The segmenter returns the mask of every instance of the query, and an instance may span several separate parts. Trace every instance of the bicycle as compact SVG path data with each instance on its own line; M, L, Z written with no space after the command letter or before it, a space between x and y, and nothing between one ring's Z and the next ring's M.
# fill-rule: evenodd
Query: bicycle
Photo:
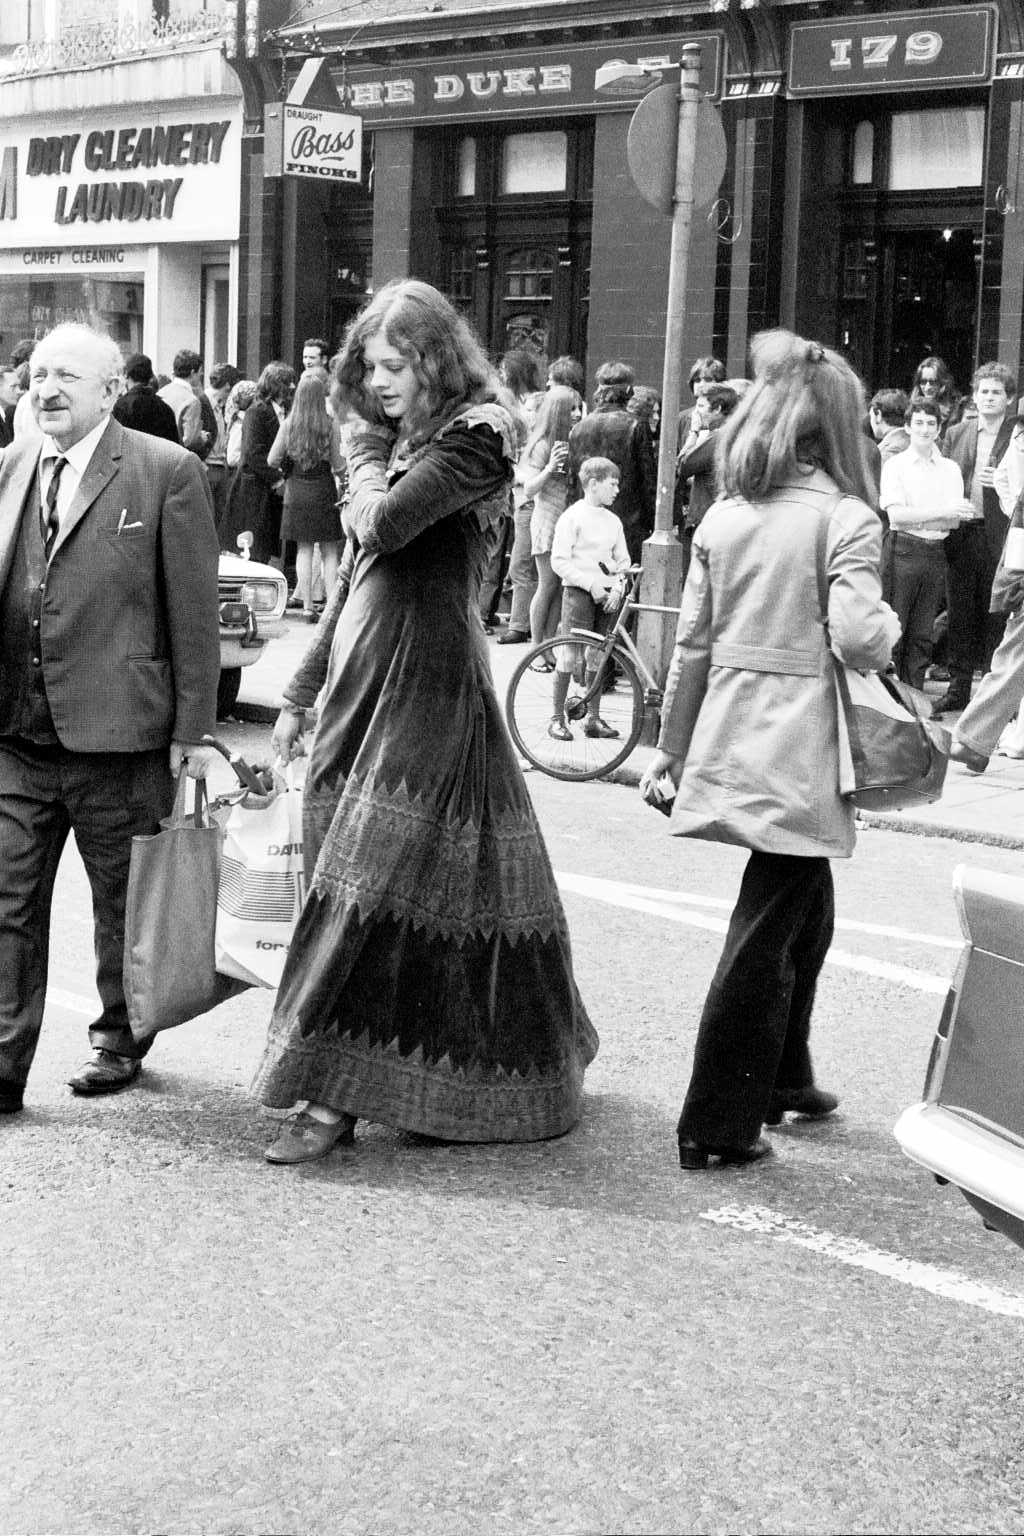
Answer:
M614 623L605 635L574 626L569 636L556 636L539 643L521 659L510 679L505 700L506 721L517 749L532 766L551 776L568 781L594 780L610 773L628 757L641 737L646 710L661 707L662 692L627 631L630 614L639 611L679 612L659 606L637 603L641 567L632 567ZM564 713L573 737L567 742L548 735L553 711L553 671L568 646L578 652ZM583 724L596 694L600 696L600 717L617 732L613 737L585 735ZM589 686L584 675L584 644L586 673L595 674Z

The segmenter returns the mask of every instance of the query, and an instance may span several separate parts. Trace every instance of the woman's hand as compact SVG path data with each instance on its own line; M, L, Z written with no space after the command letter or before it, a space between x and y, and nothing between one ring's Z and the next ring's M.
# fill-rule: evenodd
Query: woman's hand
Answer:
M639 788L642 799L648 804L656 806L667 798L663 781L667 777L671 782L674 789L678 789L682 776L685 761L683 757L671 755L659 749L655 751L640 781Z
M359 459L369 456L378 456L388 460L397 437L396 431L385 426L368 421L354 415L346 427L345 444L349 459Z
M305 754L303 735L306 714L298 714L286 706L280 712L272 732L272 743L276 756L286 763Z
M568 443L564 441L556 441L552 445L547 466L548 473L563 474L567 468L568 452Z

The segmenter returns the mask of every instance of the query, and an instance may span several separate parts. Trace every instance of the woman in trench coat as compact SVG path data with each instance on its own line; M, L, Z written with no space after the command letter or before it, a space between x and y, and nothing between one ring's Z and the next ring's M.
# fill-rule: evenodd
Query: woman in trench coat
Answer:
M900 630L894 612L881 600L881 524L868 504L872 491L859 428L865 406L861 383L841 356L787 332L764 332L751 344L756 381L720 433L717 464L723 496L711 506L695 536L656 752L640 786L644 798L655 803L675 789L671 833L735 844L751 849L723 952L700 1019L691 1080L678 1128L679 1162L684 1169L704 1169L712 1155L727 1163L751 1163L772 1151L760 1130L791 1112L818 1119L837 1108L838 1098L814 1085L808 1040L815 985L833 933L832 857L849 857L854 847L854 813L838 791L838 734L831 651L845 663L863 669L885 669ZM817 568L823 519L828 630L823 621Z

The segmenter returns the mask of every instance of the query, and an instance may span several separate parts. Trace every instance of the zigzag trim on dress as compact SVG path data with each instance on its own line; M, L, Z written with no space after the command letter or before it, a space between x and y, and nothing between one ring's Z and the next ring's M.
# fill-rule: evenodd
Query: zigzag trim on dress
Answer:
M320 850L309 894L356 908L362 921L381 911L446 939L488 938L498 934L513 942L529 936L568 938L566 922L541 833L531 814L509 809L485 824L439 819L435 804L412 794L404 781L393 791L373 781L349 778L345 783Z
M395 1040L383 1047L358 1036L323 1039L302 1036L298 1019L271 1023L266 1053L253 1085L254 1094L272 1107L285 1107L315 1088L318 1099L339 1109L409 1130L458 1141L533 1141L563 1134L574 1126L580 1111L585 1063L595 1054L590 1048L571 1049L556 1075L509 1073L497 1066L454 1069L447 1055L433 1062L424 1060L421 1046L403 1057ZM273 1078L273 1102L262 1096L261 1089Z

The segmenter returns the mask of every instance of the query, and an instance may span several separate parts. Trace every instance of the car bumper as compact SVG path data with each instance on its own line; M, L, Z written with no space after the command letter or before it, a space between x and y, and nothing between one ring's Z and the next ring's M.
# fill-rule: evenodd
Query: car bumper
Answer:
M247 629L222 626L220 632L220 662L222 670L248 667L258 661L267 642L284 634L288 628L281 620L260 621L256 638L249 638Z
M894 1135L907 1156L941 1178L1016 1218L1024 1221L1024 1146L955 1110L932 1101L912 1106L903 1113L894 1128Z

